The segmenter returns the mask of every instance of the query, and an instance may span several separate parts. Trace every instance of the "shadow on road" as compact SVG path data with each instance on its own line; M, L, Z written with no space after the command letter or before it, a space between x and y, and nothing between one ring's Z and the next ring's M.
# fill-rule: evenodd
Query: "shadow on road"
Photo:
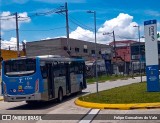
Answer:
M48 109L54 106L56 106L62 104L66 102L82 95L84 95L88 92L81 92L83 93L79 94L76 93L66 97L64 97L63 102L59 103L55 100L43 102L37 102L33 104L27 104L27 103L23 105L7 109L8 110L37 110Z

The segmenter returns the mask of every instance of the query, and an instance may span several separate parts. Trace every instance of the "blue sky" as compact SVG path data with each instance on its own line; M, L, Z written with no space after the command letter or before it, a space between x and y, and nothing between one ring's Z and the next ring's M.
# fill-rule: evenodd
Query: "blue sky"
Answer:
M97 33L97 39L99 43L106 43L114 38L109 35L103 35L104 32L110 32L114 30L116 35L116 40L121 40L130 39L137 40L137 29L132 26L135 25L139 25L141 28L141 36L143 36L143 32L144 28L143 25L144 21L149 20L156 19L158 23L158 31L160 31L160 7L159 0L99 0L0 0L0 16L6 16L12 14L16 12L19 13L19 16L24 18L19 18L19 36L20 42L25 40L26 41L35 41L49 38L53 38L57 37L66 36L65 21L65 15L54 13L47 15L30 17L32 15L35 15L35 13L44 13L49 11L54 10L64 5L65 1L68 3L69 17L70 37L73 38L80 39L88 41L94 41L94 33L92 29L94 28L93 14L86 13L87 10L92 10L96 11ZM15 20L14 16L9 17L2 17L1 23L2 29L1 33L3 41L2 45L5 47L9 45L14 46L16 41ZM24 17L29 17L28 19Z

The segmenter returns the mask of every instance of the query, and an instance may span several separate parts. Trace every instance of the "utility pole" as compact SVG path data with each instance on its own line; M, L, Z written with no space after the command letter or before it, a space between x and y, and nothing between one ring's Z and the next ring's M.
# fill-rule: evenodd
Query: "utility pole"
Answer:
M60 13L65 12L66 18L66 28L67 42L67 52L70 56L70 51L69 38L69 28L68 15L68 6L66 1L65 6L60 6L64 8L55 12L56 13Z
M113 29L113 33L112 31L113 35L113 37L114 47L115 59L116 71L116 75L118 72L118 68L117 61L117 57L116 46L115 33Z
M112 33L113 33L113 38L114 46L114 50L116 61L117 64L117 59L116 46L115 36L114 29Z
M116 45L115 34L114 29L113 31L109 33L109 32L107 33L103 33L103 35L113 34L113 44L114 48L115 60L116 71L116 75L118 71L117 60L117 56L116 49Z
M17 12L15 13L16 19L16 32L17 44L17 56L20 57L19 46L19 34L18 21L18 17Z
M97 94L99 92L98 87L98 78L97 65L97 57L96 53L97 49L97 44L96 31L97 30L96 27L96 11L94 11L94 25L95 29L94 27L95 31L95 65L96 79L96 86Z
M69 29L68 16L68 6L66 1L65 5L65 9L66 17L66 28L67 40L68 54L70 54L70 50L69 39Z

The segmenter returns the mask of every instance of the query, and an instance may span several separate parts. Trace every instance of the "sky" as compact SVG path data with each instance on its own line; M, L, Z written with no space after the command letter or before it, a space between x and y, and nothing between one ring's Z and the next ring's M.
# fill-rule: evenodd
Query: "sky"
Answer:
M138 40L138 28L132 26L136 25L140 26L140 31L141 37L144 36L144 21L156 19L157 21L157 31L160 32L160 7L159 0L97 0L0 0L0 10L1 26L2 48L7 49L10 45L11 49L16 49L16 25L15 12L19 13L18 14L18 18L19 36L20 45L24 42L29 42L36 41L53 38L62 37L66 37L66 20L64 12L60 13L55 12L62 10L66 1L68 5L69 31L69 37L71 38L94 42L94 13L87 13L88 10L95 11L96 13L96 20L97 42L100 43L107 44L113 40L113 29L115 33L115 37L116 41L125 40ZM141 41L144 41L144 38L141 38Z

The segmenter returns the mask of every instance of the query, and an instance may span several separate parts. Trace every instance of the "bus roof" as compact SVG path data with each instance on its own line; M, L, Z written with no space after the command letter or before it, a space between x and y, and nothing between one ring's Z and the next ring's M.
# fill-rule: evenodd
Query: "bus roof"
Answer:
M80 58L68 58L60 57L58 58L40 58L41 60L52 61L62 61L66 62L77 61L84 61L84 59Z
M86 61L84 59L80 58L72 58L64 57L57 55L42 55L44 56L39 56L27 57L23 57L25 56L21 57L12 59L8 59L10 60L14 60L27 59L34 59L38 58L42 60L49 61L67 61L65 62L74 61ZM9 60L4 60L4 61L8 61Z

